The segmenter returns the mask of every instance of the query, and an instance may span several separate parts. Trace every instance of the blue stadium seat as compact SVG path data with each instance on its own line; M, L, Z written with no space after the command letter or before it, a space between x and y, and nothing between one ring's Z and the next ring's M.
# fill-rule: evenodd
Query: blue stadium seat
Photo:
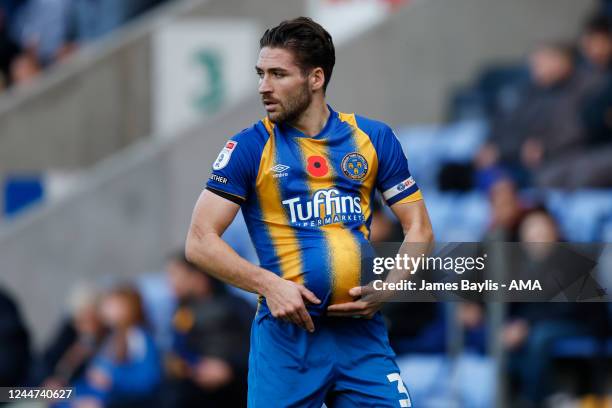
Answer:
M553 347L553 355L560 358L588 358L606 352L606 344L597 338L589 336L578 336L557 340Z
M568 240L582 242L600 241L603 237L603 227L605 222L611 219L612 215L612 190L580 190L575 192L570 192L552 191L548 193L547 205L553 213L559 220L564 237Z
M609 218L605 221L601 227L601 241L604 242L612 242L612 213Z
M465 194L425 192L425 198L435 234L437 242L466 242L479 241L487 228L490 217L489 212L489 205L486 196L479 193L469 193Z
M411 172L421 187L435 188L437 184L437 176L443 164L450 163L469 163L486 138L487 126L486 122L478 120L470 120L444 125L422 125L405 127L400 129L397 135L403 147L408 159Z
M412 126L400 129L397 135L402 145L408 160L410 170L415 179L422 189L427 189L436 188L436 177L443 162L443 158L437 144L440 126L434 125L423 125L421 126Z
M424 193L438 240L443 241L475 241L480 239L487 226L489 211L486 197L473 193L463 194L438 192L438 174L443 166L448 163L466 163L471 161L475 153L484 141L487 133L487 123L481 120L468 120L446 125L424 125L404 127L398 133L398 137L408 158L411 171ZM592 242L597 241L612 242L612 189L607 190L580 190L572 192L555 190L547 191L544 196L545 203L558 220L564 238L569 241L584 242ZM536 196L541 198L541 190Z
M44 197L44 190L42 178L38 175L15 175L11 176L7 176L4 182L3 191L4 204L3 213L8 217L16 215L31 205L41 202Z

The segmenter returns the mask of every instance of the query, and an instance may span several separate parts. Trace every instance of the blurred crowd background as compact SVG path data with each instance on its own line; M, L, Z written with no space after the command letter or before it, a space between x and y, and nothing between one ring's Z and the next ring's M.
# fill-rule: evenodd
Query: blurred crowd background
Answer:
M109 1L51 0L3 0L0 4L0 91L11 86L23 85L31 82L44 70L49 68L68 57L79 48L104 37L139 15L166 0L113 0Z
M328 94L337 110L353 111L390 122L404 147L411 171L423 191L438 242L562 242L607 243L612 242L612 2L530 1L455 1L310 0L299 8L268 2L176 0L0 0L0 180L2 184L0 235L0 385L75 386L78 397L72 406L164 406L245 407L248 340L256 297L218 283L184 259L181 247L191 209L223 141L262 115L255 93L256 75L250 74L262 28L297 14L307 14L322 22L337 40L338 62ZM416 407L612 407L612 307L606 303L520 303L507 305L466 303L393 303L385 308L390 338ZM387 208L377 202L372 221L372 241L401 241L402 231ZM246 259L258 262L240 215L223 237ZM612 288L612 252L605 245L597 273L601 286ZM181 110L193 109L194 120L159 122L157 116L182 116ZM546 272L547 259L533 258L520 268ZM182 41L208 44L190 55L178 53ZM354 67L359 83L347 84L349 61L364 61ZM338 13L354 12L353 27L348 27ZM171 88L183 89L184 106L177 103ZM244 85L244 91L228 91L230 82ZM477 15L483 25L461 26ZM243 45L235 32L243 32L250 43ZM188 55L181 68L166 68ZM504 26L503 16L521 26ZM243 59L223 54L228 49Z

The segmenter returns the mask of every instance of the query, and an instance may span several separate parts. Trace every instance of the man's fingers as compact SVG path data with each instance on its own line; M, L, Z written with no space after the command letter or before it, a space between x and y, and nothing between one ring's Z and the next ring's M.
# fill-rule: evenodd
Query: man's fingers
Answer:
M289 322L297 325L304 328L304 324L301 319L299 315L300 314L292 313L288 315L287 316L286 320Z
M291 318L293 323L304 329L306 329L306 322L305 322L301 313L301 309L297 309L291 313Z
M356 287L354 287L349 290L349 295L353 297L360 297L362 294L362 287L360 286Z
M302 296L311 303L316 304L320 304L321 302L316 296L316 295L305 287L301 285L298 285L299 289Z
M328 311L327 316L332 317L350 317L361 316L361 313L359 312L329 312Z
M354 302L349 302L340 304L332 305L327 308L328 313L343 312L351 312L355 313L363 311L367 307L367 303L360 301L356 301Z
M368 305L366 302L360 301L353 302L349 302L330 306L327 309L327 315L333 317L348 317L361 316L365 315L368 311L367 309Z
M293 320L290 315L285 315L283 316L278 316L277 319L290 323L294 323Z
M314 325L310 315L307 310L303 302L302 301L300 306L296 305L290 309L288 309L292 311L288 311L282 315L281 319L288 322L295 324L300 327L310 332L314 332Z
M373 318L375 311L372 310L368 308L368 309L356 311L341 311L329 312L328 311L327 316L334 317L360 317L364 318L369 319Z
M298 312L301 318L302 324L303 322L302 327L303 327L308 331L312 333L313 331L314 333L314 324L310 315L306 310L307 309L302 309L298 311Z
M367 296L371 296L379 293L374 289L372 285L370 284L371 285L354 287L349 290L349 295L353 297L358 297L362 299L366 297Z

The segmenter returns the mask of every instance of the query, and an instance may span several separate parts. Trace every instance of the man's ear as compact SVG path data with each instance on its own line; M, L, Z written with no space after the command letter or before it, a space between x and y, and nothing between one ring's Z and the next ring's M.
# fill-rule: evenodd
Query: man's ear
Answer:
M310 82L311 90L315 91L323 88L325 80L325 75L323 69L319 67L318 67L312 70L310 77Z

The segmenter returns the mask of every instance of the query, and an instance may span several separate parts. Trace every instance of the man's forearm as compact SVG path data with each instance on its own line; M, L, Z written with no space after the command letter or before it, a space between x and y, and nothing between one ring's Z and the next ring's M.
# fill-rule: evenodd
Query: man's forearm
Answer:
M406 255L410 258L417 258L423 255L427 256L431 251L433 247L433 233L430 227L421 227L415 226L406 230L403 242L398 251L398 254L402 256ZM411 275L416 272L409 269L394 269L390 271L385 282L399 282L405 279L409 279Z
M214 232L208 232L200 234L196 232L190 232L186 245L186 257L192 262L213 276L229 284L254 293L264 294L271 281L278 278L275 274L251 263L240 256L221 238Z
M413 226L404 231L404 243L410 243L414 244L418 243L427 244L422 247L430 249L432 243L434 239L433 232L430 225L425 226Z

